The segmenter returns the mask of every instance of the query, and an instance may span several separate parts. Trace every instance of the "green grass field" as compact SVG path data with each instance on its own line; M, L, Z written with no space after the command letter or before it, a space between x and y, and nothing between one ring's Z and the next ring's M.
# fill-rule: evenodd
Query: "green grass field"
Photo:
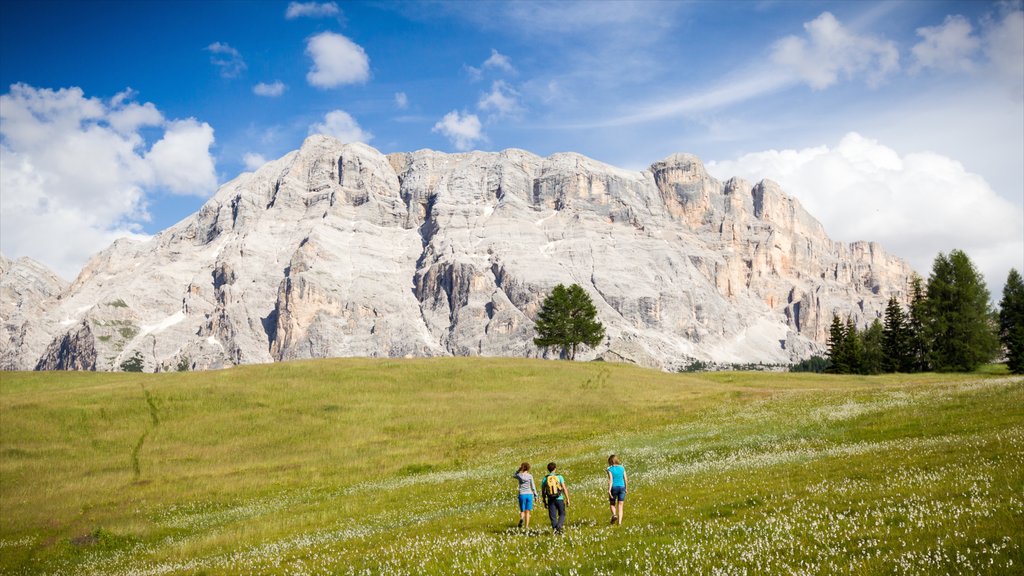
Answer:
M854 376L755 373L667 374L619 364L459 358L422 360L329 360L240 367L224 371L177 374L0 373L0 573L11 574L643 574L1024 574L1024 378L1002 374ZM572 493L565 536L553 537L543 510L536 510L531 532L516 530L514 470L526 459L540 477L543 464L557 460ZM623 526L610 526L603 469L611 452L620 454L631 479Z

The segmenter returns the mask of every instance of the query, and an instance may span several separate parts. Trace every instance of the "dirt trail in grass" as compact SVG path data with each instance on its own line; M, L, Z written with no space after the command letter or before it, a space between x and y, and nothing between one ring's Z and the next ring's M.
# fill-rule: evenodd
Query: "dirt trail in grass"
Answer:
M141 465L139 456L142 448L149 434L154 431L160 423L159 414L154 398L144 385L140 384L147 404L148 403L151 423L142 434L136 443L132 451L131 457L131 461L133 473L133 482L138 483L141 479Z

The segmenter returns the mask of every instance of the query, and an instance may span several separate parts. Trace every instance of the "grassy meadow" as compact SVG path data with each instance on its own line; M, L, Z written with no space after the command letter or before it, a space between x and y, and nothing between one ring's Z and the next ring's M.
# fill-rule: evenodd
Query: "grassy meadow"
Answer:
M668 374L621 364L452 358L409 360L343 359L239 367L215 372L162 374L0 373L0 574L238 574L1024 574L1024 378L995 373L856 376L774 373ZM518 530L513 473L523 460L533 463L536 478L549 460L558 461L572 497L565 536L553 537L544 511L537 508L530 532ZM611 452L620 454L631 479L623 526L610 526L603 469Z

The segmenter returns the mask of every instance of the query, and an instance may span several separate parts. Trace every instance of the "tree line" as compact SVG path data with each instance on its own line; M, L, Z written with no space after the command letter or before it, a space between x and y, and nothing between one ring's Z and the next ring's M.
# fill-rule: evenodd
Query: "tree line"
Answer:
M818 368L829 372L847 374L875 374L887 372L969 372L1005 353L1011 373L1024 373L1024 283L1016 269L1010 269L998 315L991 308L990 295L980 274L964 251L954 250L937 256L926 285L920 277L913 277L909 292L909 301L905 308L894 296L889 299L882 322L877 318L865 329L858 329L850 316L844 320L835 314L830 325L827 358L805 363L800 368L807 370Z
M941 253L935 259L927 283L916 275L911 281L905 306L894 296L889 299L882 320L876 319L865 328L859 330L852 318L834 315L830 326L827 357L815 356L793 366L790 370L851 374L908 373L929 371L950 372L969 372L1005 353L1011 373L1024 373L1024 282L1016 269L1010 269L998 314L991 309L989 292L980 274L964 251L953 250L948 255ZM535 346L560 348L560 357L573 360L580 346L596 347L605 337L604 327L596 318L596 309L586 291L576 283L568 287L559 284L543 302L537 318Z

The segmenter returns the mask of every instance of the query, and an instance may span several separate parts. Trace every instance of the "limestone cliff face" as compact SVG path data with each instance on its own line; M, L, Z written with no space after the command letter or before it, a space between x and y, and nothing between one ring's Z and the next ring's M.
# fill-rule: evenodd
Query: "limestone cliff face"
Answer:
M47 307L68 287L67 283L41 264L28 258L22 258L12 262L0 254L0 370L32 370L37 359L23 353L25 349L39 350L48 344L56 327L45 319Z
M881 315L889 295L902 295L913 271L874 243L846 244L830 240L819 223L773 182L716 181L695 156L673 155L641 172L624 171L572 153L541 158L520 150L447 154L427 150L385 156L370 147L314 135L298 150L225 184L199 212L144 243L120 241L94 258L71 286L47 295L26 325L40 334L15 345L14 329L4 331L5 367L87 368L92 354L96 369L111 370L139 350L148 370L173 368L184 362L193 369L328 356L546 355L532 344L534 317L544 297L558 283L579 283L592 295L608 334L606 342L585 354L671 370L697 359L725 362L787 362L821 350L833 314L851 315L862 325ZM11 305L5 296L0 314L11 318Z

